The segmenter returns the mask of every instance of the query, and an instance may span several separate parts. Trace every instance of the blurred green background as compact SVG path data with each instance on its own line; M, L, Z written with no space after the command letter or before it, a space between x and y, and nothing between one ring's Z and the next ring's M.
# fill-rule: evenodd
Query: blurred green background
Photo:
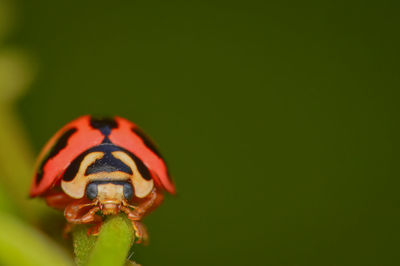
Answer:
M18 102L18 112L37 152L50 136L67 122L83 114L103 114L124 116L138 124L155 139L168 162L178 189L178 197L169 197L163 205L146 219L151 239L150 247L135 247L135 259L145 265L400 265L400 208L398 167L399 61L399 5L397 1L138 1L28 1L18 0L13 2L17 21L5 44L21 48L34 58L36 75L29 92Z

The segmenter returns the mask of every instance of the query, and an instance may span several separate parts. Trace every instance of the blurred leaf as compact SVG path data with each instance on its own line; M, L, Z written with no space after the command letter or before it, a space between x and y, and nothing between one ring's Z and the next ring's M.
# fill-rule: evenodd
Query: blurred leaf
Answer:
M34 67L32 62L30 62L28 57L22 51L16 50L3 50L0 54L0 101L3 103L14 103L15 100L25 92L31 82L33 78Z
M14 50L0 51L0 126L4 129L0 133L0 144L2 148L0 152L0 182L5 188L7 195L2 197L7 197L15 200L21 212L32 218L39 219L46 210L43 203L39 203L28 199L28 193L32 178L33 172L33 153L24 129L14 111L14 102L25 92L33 77L32 64L21 51Z
M13 214L21 214L21 210L17 208L17 207L13 200L10 200L10 196L4 188L0 186L0 212L5 212Z
M0 127L6 129L0 131L0 146L2 147L0 150L0 172L3 176L0 176L0 182L5 188L12 199L16 200L16 203L26 216L35 220L40 218L42 214L48 211L43 202L35 201L28 198L29 187L31 183L33 172L33 158L30 146L27 142L24 132L17 118L12 111L11 107L5 105L0 105Z
M0 261L2 265L37 265L44 266L73 265L72 261L69 259L67 254L48 238L38 231L21 222L17 219L9 215L2 213L0 216Z

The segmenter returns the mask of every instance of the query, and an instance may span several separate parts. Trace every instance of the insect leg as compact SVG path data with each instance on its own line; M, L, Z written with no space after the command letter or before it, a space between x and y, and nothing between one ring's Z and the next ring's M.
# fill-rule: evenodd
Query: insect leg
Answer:
M56 192L52 192L46 195L45 198L47 205L49 205L49 206L60 210L64 210L74 199L70 197L63 192L62 191L58 191Z
M85 208L89 208L92 206L96 205L97 203L96 201L89 203L82 203L81 201L77 201L72 203L65 208L64 213L65 216L68 222L76 224L92 223L101 222L102 220L100 216L95 213L101 209L97 206L93 207L87 211L85 211Z

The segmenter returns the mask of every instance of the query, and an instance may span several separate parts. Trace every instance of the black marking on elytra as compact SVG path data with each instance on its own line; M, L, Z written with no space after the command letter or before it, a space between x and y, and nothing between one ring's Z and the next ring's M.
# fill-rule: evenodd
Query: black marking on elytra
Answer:
M99 118L91 117L90 119L90 123L91 127L96 129L100 130L103 135L108 136L111 132L111 130L116 128L118 127L118 123L112 118Z
M109 136L105 136L102 142L100 143L103 144L113 144L109 138L107 137Z
M89 152L85 152L81 154L72 161L64 173L62 179L65 181L72 181L73 179L76 175L79 170L80 165L82 161L88 153Z
M130 152L118 146L111 144L101 144L84 152L74 159L64 173L63 178L64 181L68 182L73 180L79 170L82 161L89 153L96 152L104 152L104 155L102 159L96 161L86 169L85 175L104 171L105 172L122 171L132 175L132 170L121 161L115 158L111 153L115 151L122 151L129 155L133 159L137 166L138 170L145 180L151 180L151 176L150 172L140 159ZM104 157L111 156L108 160L101 161Z
M86 176L92 174L102 172L112 172L119 171L127 173L131 175L132 175L132 171L129 166L125 164L120 160L114 157L111 152L107 151L101 159L97 159L94 163L88 166L85 173Z
M134 161L136 165L138 170L144 179L149 180L153 179L152 178L149 170L144 164L141 160L132 153L126 150L125 151Z
M139 128L137 127L133 127L131 130L140 137L143 142L147 148L148 148L160 158L163 159L163 156L161 155L153 141Z
M42 161L36 175L36 179L35 181L37 186L40 183L43 177L43 172L45 164L52 158L54 157L62 150L66 147L69 139L77 130L76 128L71 128L63 133L58 139L47 155Z

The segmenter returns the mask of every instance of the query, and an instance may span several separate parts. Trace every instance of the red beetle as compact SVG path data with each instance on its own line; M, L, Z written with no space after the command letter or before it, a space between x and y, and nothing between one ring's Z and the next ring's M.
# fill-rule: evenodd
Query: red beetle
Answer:
M113 215L124 212L131 221L134 228L139 242L147 239L147 233L140 220L163 201L163 190L175 195L175 187L170 178L164 160L151 141L136 125L129 121L119 117L98 119L90 116L82 116L66 125L53 136L40 153L36 167L35 175L30 192L30 197L43 196L49 206L63 210L67 221L72 224L96 224L91 228L90 233L97 234L105 215Z

